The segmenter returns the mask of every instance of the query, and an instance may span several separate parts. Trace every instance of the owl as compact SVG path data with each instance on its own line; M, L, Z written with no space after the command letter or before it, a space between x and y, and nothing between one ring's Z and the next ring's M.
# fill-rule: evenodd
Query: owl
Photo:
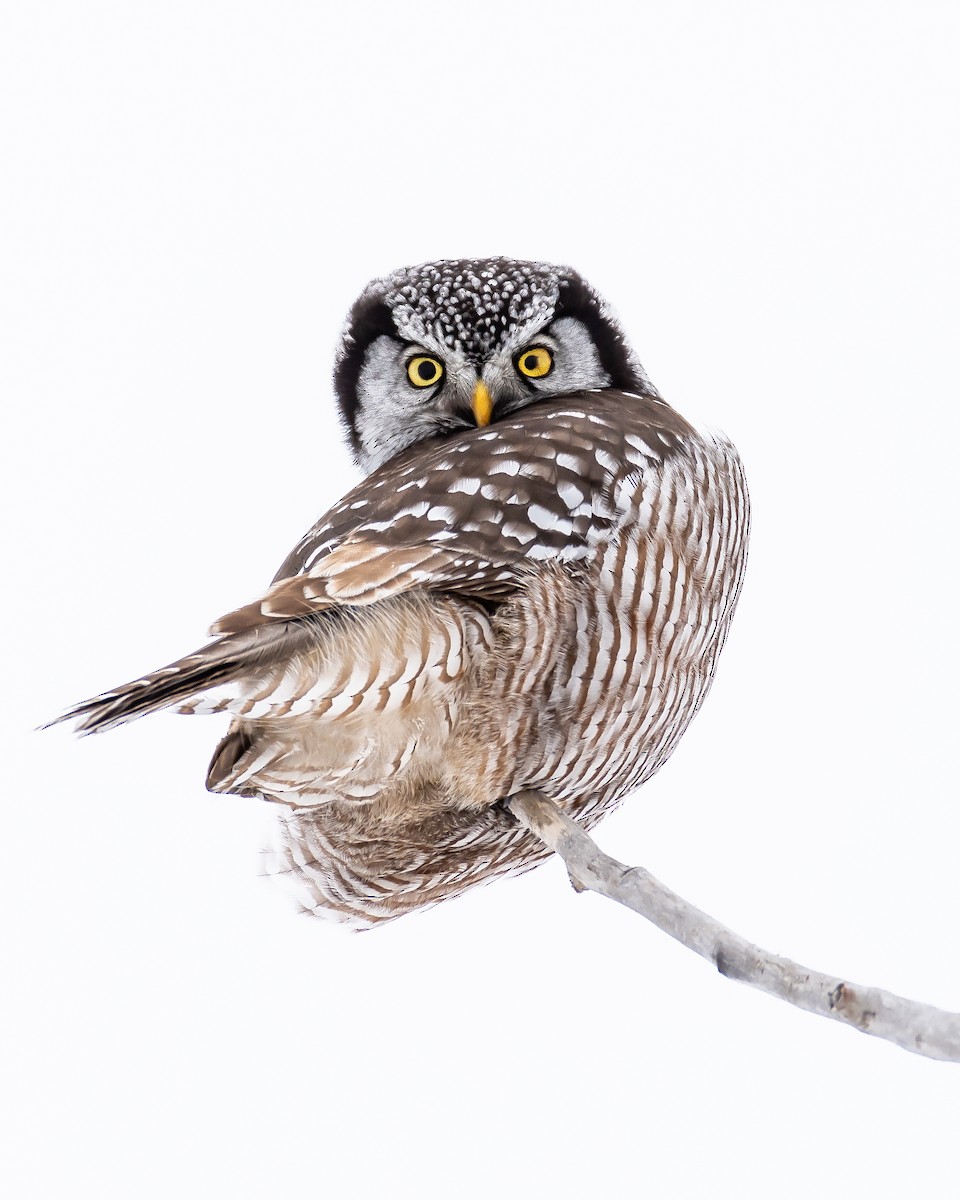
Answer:
M401 269L368 285L350 311L337 354L333 384L345 433L365 477L306 534L284 561L266 594L215 622L211 641L193 654L77 706L63 716L83 732L98 732L158 710L230 716L229 729L214 752L206 782L212 792L259 797L278 806L279 837L267 870L288 880L305 910L362 930L437 903L500 876L529 870L550 853L504 809L504 801L520 789L539 789L588 830L660 769L707 695L739 595L747 552L749 504L741 460L727 439L698 431L659 397L602 297L572 268L502 258L442 261Z

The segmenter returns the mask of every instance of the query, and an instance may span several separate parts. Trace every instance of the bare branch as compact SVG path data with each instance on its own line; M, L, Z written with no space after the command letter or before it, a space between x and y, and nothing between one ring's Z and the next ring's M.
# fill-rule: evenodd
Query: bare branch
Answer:
M723 975L760 989L810 1012L837 1020L868 1034L884 1038L911 1052L941 1060L960 1062L960 1015L907 999L881 989L857 985L809 969L758 948L676 895L641 867L627 867L601 851L585 831L558 809L554 802L536 791L521 791L505 804L517 819L563 859L575 889L594 891L635 911L675 939L713 963Z

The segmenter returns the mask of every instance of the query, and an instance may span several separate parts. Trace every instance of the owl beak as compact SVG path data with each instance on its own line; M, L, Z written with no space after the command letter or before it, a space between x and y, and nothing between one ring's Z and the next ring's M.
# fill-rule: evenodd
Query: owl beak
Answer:
M472 410L478 428L488 426L490 422L493 408L493 402L488 389L483 381L478 381L473 392L472 403Z

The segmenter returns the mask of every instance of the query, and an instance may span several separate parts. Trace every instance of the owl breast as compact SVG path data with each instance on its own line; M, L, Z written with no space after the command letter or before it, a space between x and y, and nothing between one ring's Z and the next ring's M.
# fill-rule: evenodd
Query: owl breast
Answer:
M492 627L493 649L479 661L478 674L452 733L447 774L450 795L468 804L482 804L524 788L539 788L579 817L597 820L662 767L708 693L736 603L745 562L748 502L739 461L730 447L714 442L668 458L660 471L629 476L618 489L617 502L623 518L586 563L537 572L525 589L498 611Z

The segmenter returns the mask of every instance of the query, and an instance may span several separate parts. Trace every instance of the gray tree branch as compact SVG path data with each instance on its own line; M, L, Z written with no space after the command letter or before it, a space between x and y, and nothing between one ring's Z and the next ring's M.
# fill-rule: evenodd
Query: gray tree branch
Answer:
M758 948L675 894L642 868L626 866L601 851L586 832L541 793L522 790L505 803L517 819L563 859L576 890L590 890L624 905L715 965L723 975L755 987L817 1015L832 1018L862 1032L886 1039L909 1051L935 1059L960 1063L960 1015L907 999L878 988L862 986L812 970Z

